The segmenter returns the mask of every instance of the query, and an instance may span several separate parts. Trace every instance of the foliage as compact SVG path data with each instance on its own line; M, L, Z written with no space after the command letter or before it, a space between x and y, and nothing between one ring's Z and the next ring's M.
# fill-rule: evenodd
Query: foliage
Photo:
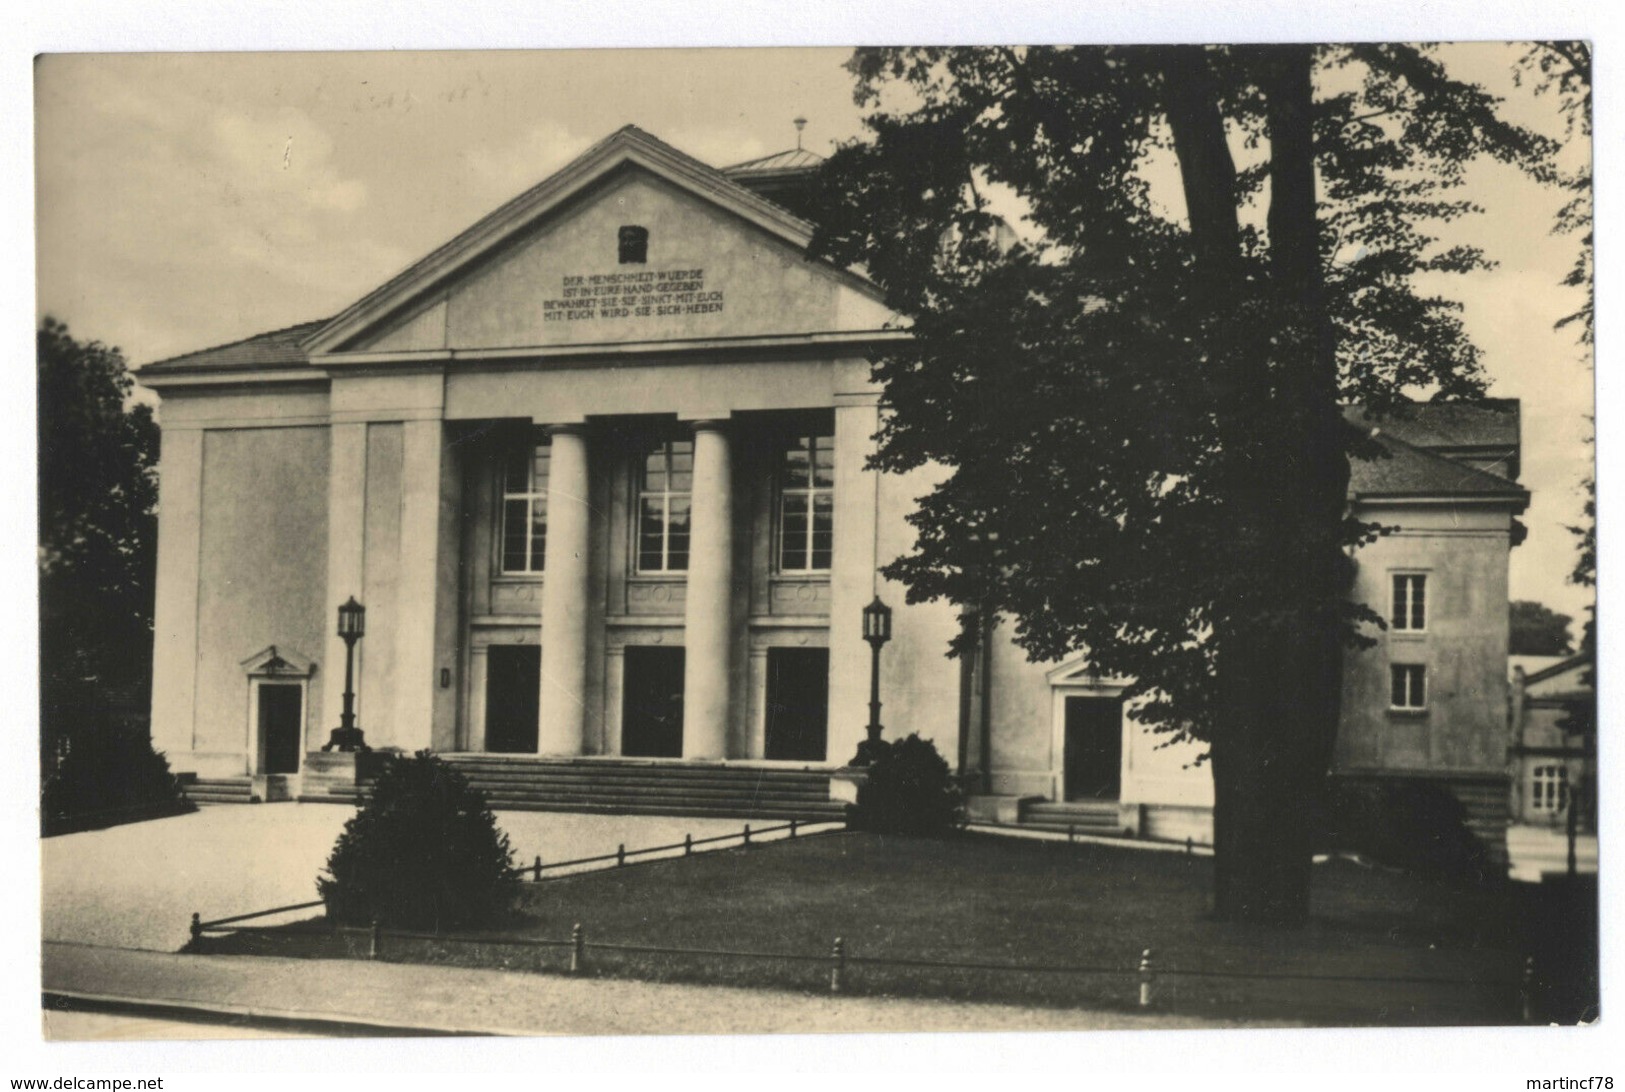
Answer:
M1466 809L1444 785L1423 781L1348 781L1333 778L1327 798L1326 817L1321 834L1323 848L1330 851L1354 853L1388 865L1447 880L1483 884L1498 874L1482 842L1470 831Z
M184 798L164 756L154 751L143 719L121 717L102 702L70 712L75 728L63 738L61 756L43 782L41 792L41 823L44 836L104 827L188 812L196 809Z
M360 926L375 920L385 925L439 930L480 923L505 909L513 891L512 855L507 835L499 829L483 794L469 785L463 775L427 751L389 763L374 783L366 801L346 824L316 885L332 921Z
M932 742L913 734L882 748L867 770L866 781L860 786L857 805L849 809L848 824L854 828L880 834L939 835L952 830L960 818L960 795L947 763Z
M129 403L133 383L118 349L73 339L66 325L48 316L37 331L37 402L40 599L41 782L58 806L101 808L98 771L126 757L140 765L149 761L124 735L130 711L146 709L150 687L156 536L156 471L158 431L149 406ZM162 779L135 779L135 784L152 784L155 805L169 798Z
M1510 634L1509 652L1514 655L1566 656L1572 654L1573 648L1568 628L1573 620L1571 616L1555 612L1539 602L1517 599L1509 604Z
M1128 677L1137 715L1178 737L1206 741L1215 767L1218 912L1291 922L1306 913L1309 852L1305 814L1331 757L1343 644L1366 645L1377 615L1349 599L1350 550L1378 532L1345 515L1349 457L1377 457L1364 431L1343 426L1338 402L1359 402L1378 415L1421 387L1455 400L1481 396L1484 380L1454 304L1416 289L1418 274L1483 269L1482 253L1438 246L1429 226L1477 211L1458 189L1469 161L1487 154L1549 179L1552 144L1499 118L1493 95L1453 78L1430 48L1362 44L1326 46L860 49L850 61L871 136L839 151L828 164L815 251L866 266L915 335L876 363L886 407L875 466L897 472L937 463L953 470L915 512L916 548L884 571L909 586L909 600L984 604L1013 620L1014 638L1037 659L1057 659L1085 647L1098 671ZM1008 250L998 244L1001 211L1026 221L1026 241ZM1183 196L1183 211L1167 206L1168 188Z
M1580 683L1591 692L1588 697L1566 703L1564 714L1558 725L1563 731L1582 735L1594 749L1597 735L1597 707L1595 671L1597 612L1595 600L1585 608L1588 616L1582 626L1579 651L1591 657L1592 661L1581 674ZM1578 552L1575 567L1569 578L1571 584L1595 589L1596 583L1595 480L1586 479L1586 500L1583 511L1584 523L1568 528L1577 538Z

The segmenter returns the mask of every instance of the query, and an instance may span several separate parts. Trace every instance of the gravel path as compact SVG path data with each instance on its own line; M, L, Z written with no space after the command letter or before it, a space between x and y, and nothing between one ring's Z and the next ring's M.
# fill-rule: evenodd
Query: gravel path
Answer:
M232 1011L272 1016L324 1017L424 1029L528 1035L615 1035L1068 1030L1244 1026L1238 1021L1216 1021L1179 1016L904 999L846 997L724 987L574 978L562 976L376 962L181 955L46 944L43 981L45 990L196 1005L217 1004Z
M343 805L283 803L264 805L206 807L193 814L42 840L42 919L44 939L173 952L187 942L190 914L198 911L205 920L316 899L315 879L352 809ZM680 842L686 832L697 838L740 831L745 820L699 819L500 811L498 823L509 835L517 861L528 864L538 853L547 861L613 853L621 842L630 848ZM753 828L779 824L774 820L751 820ZM284 916L285 921L311 915L305 911Z

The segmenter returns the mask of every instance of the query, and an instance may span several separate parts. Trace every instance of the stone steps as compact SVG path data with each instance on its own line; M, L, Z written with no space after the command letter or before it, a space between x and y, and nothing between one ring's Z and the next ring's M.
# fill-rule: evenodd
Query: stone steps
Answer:
M1079 834L1120 836L1127 833L1121 820L1117 802L1071 801L1067 802L1030 802L1021 807L1020 826L1065 833L1074 831Z
M229 778L180 778L180 786L186 799L195 804L246 804L259 802L253 792L252 780L246 776Z
M493 809L733 818L840 819L845 806L828 798L828 773L817 770L600 760L590 761L552 760L494 755L443 755L489 798Z

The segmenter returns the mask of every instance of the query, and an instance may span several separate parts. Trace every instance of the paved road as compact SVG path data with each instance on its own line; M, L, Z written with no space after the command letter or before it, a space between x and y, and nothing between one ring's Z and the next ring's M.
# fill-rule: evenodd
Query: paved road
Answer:
M1226 1027L1242 1024L1177 1016L805 994L720 987L594 979L406 964L226 956L197 956L51 943L44 945L44 989L80 995L212 1007L219 1011L276 1018L321 1018L411 1029L519 1035L593 1035L1017 1031Z
M316 899L315 880L352 808L343 805L283 803L278 804L206 807L193 814L42 840L42 919L44 939L174 952L187 942L190 914L199 911L205 920ZM498 816L519 861L567 859L614 852L619 843L632 848L680 842L686 832L698 838L740 830L745 821L501 811ZM755 828L778 824L778 820L750 820ZM313 910L284 917L308 917Z

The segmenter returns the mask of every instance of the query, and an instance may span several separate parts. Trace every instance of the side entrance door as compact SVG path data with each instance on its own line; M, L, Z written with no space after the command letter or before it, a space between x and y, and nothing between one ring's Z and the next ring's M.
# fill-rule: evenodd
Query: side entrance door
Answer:
M824 648L772 648L767 651L765 754L767 759L823 762L826 758L827 742L829 653Z
M664 646L628 646L625 650L621 754L632 757L682 757L685 649Z
M299 684L263 683L258 686L258 726L260 745L260 771L265 774L295 774L299 772L303 743L303 689Z
M486 752L536 754L538 744L540 647L535 645L492 645L487 653L486 712Z
M1065 701L1065 744L1064 769L1066 798L1116 800L1120 797L1123 724L1123 702L1117 697L1066 696Z

